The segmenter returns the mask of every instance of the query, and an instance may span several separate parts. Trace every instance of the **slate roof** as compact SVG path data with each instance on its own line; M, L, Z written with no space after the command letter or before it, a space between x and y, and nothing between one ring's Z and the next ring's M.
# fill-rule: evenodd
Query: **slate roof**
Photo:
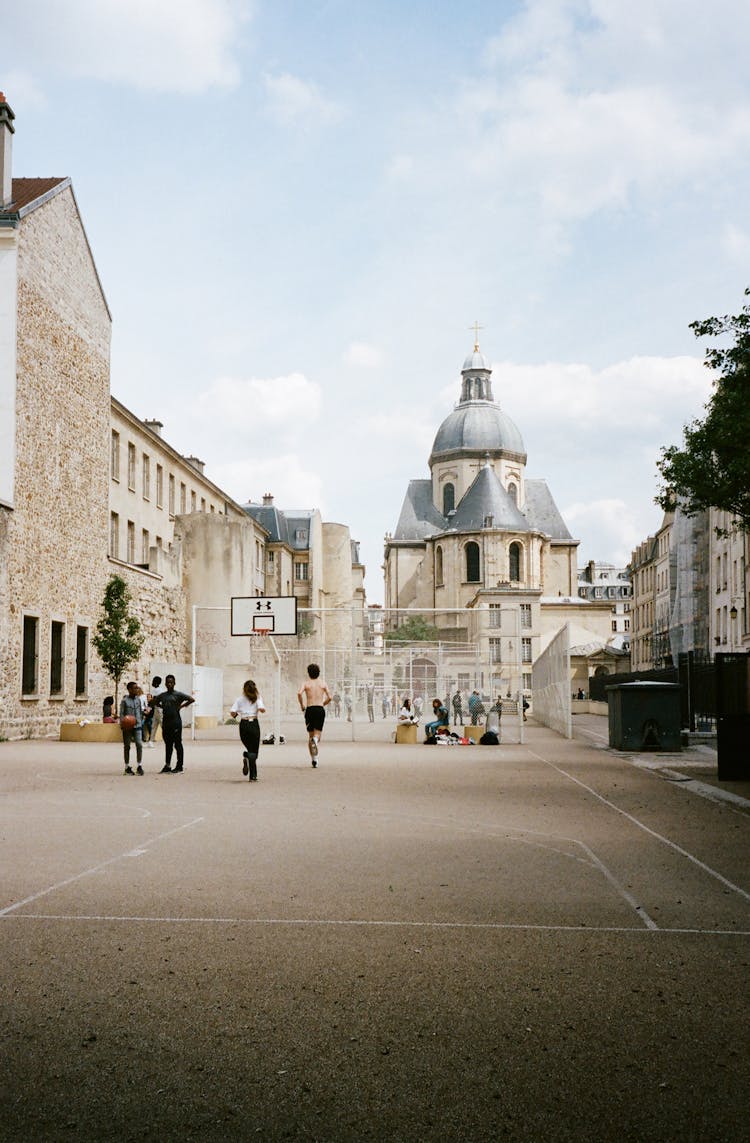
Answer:
M420 541L436 533L446 531L447 521L434 506L432 500L432 481L428 479L410 480L393 538L396 541Z
M526 479L525 484L525 491L526 499L525 516L532 529L543 533L552 539L572 541L572 537L553 499L545 479Z
M268 533L270 542L280 542L297 551L309 550L310 545L310 523L312 512L308 510L293 510L288 513L272 505L262 505L249 503L243 506L244 511L258 522ZM297 532L304 532L304 538L297 539Z
M462 498L454 515L449 519L447 530L453 532L472 532L482 529L486 517L492 517L492 528L511 531L526 532L530 530L528 520L517 507L512 498L504 488L490 465L485 465L480 469L471 485Z

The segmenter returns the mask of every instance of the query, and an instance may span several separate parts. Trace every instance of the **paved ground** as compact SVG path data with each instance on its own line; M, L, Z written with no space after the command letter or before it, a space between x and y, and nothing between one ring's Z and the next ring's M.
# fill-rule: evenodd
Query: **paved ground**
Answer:
M118 747L44 741L0 744L2 1067L0 1071L0 1137L4 1140L573 1140L736 1141L748 1139L748 961L750 957L750 788L716 782L714 756L703 747L675 756L626 756L605 750L603 720L580 717L572 743L528 723L524 745L483 748L397 747L386 740L349 743L345 727L331 727L316 771L307 762L298 720L284 727L288 743L262 750L257 785L241 779L236 731L226 729L187 745L184 775L160 775L161 750L145 751L146 776L123 778Z

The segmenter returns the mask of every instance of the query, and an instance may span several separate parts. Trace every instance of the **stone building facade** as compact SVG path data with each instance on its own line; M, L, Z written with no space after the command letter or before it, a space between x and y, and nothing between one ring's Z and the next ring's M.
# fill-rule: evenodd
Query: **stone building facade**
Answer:
M0 507L0 733L9 736L43 734L90 708L91 636L106 581L107 497L103 495L102 476L106 471L110 413L109 356L111 321L69 179L21 180L11 182L11 199L0 204L0 229L5 256L13 247L16 279L16 306L4 312L0 341L15 343L15 369L4 368L0 377L4 409L13 408L13 471L9 497Z

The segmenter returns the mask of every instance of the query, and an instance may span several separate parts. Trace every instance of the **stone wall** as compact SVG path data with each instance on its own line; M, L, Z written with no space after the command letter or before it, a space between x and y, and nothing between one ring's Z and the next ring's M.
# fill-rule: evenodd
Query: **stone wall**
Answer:
M109 432L109 358L110 318L70 188L30 213L21 223L18 256L18 296L15 507L4 511L0 533L0 563L5 571L0 583L0 696L0 734L7 738L55 733L61 720L89 710L89 695L75 696L76 626L94 627L96 603L101 599L106 581L107 510L107 456ZM24 615L36 618L38 637L37 687L33 696L21 696ZM65 624L64 684L60 696L50 696L50 633L53 620Z

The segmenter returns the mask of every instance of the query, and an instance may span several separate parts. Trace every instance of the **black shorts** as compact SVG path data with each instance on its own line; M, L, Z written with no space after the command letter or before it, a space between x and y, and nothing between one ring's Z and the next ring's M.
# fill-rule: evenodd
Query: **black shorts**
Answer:
M325 710L324 706L314 705L307 707L304 713L306 727L309 732L316 730L322 732L325 719Z

